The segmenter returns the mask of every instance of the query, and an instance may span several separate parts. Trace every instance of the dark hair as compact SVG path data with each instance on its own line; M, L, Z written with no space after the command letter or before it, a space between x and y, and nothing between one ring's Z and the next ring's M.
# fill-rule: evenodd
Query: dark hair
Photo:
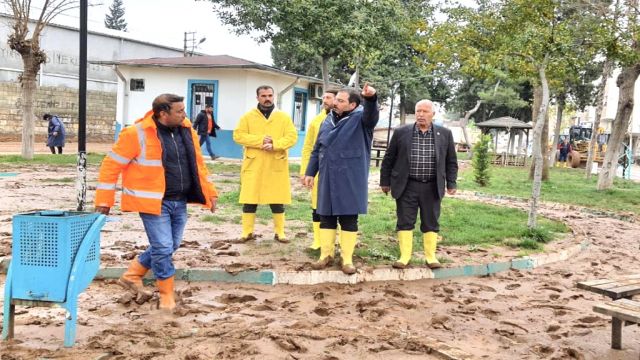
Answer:
M274 90L271 86L267 85L260 85L256 90L256 94L258 97L260 89L261 90L272 90L273 93L274 91Z
M44 117L41 119L46 120L47 120L51 118L52 116L51 114L46 113L42 116Z
M211 104L207 104L206 103L205 108L213 108L213 105Z
M334 95L335 96L337 95L338 91L337 89L328 89L330 90L326 90L325 93L330 93Z
M161 94L155 98L152 104L152 108L154 117L158 117L161 111L164 111L168 113L171 109L171 104L176 103L183 102L184 99L185 98L174 94Z
M343 88L338 92L345 92L349 95L348 99L349 103L356 103L356 106L359 106L361 102L361 97L358 91L353 88Z

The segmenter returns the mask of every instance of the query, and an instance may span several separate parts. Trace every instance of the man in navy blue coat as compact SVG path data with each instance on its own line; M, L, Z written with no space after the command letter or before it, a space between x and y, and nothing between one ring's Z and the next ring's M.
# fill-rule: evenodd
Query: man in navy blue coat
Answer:
M359 214L366 214L368 198L368 178L373 131L379 119L376 90L366 83L361 93L364 98L363 106L360 106L361 100L360 94L354 89L347 88L339 91L334 102L334 108L324 121L320 129L316 143L307 167L304 180L305 186L312 188L315 175L319 172L317 212L320 216L320 230L321 254L318 261L312 267L317 270L330 266L333 262L335 251L334 247L338 221L341 227L340 244L342 259L342 271L346 274L354 274L356 269L351 261L357 240L357 222Z

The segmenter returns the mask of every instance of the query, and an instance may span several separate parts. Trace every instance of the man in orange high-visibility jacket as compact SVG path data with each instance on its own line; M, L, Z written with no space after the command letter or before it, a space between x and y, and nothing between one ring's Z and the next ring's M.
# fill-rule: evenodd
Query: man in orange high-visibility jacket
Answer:
M141 280L149 269L153 269L160 295L159 309L172 310L175 306L173 253L179 248L187 218L186 203L198 203L210 208L213 213L216 209L217 195L215 187L207 178L208 174L198 142L198 137L185 115L183 97L171 94L162 94L154 99L151 110L144 117L122 131L111 152L106 156L101 165L95 199L96 211L107 215L114 204L116 184L122 172L122 210L139 212L150 244L148 248L132 262L119 281L121 285L146 295Z

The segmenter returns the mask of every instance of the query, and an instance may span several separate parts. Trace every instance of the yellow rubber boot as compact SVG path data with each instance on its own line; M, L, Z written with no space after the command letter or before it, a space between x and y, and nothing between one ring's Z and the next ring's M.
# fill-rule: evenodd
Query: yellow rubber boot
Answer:
M255 239L254 233L254 228L256 213L242 213L242 235L240 240L245 241Z
M320 250L321 250L320 257L318 261L312 264L312 268L315 270L320 270L332 265L334 260L335 252L335 245L336 229L325 229L319 228L319 237L321 245Z
M397 233L400 251L400 258L398 261L394 262L392 266L395 268L402 269L406 268L409 263L411 259L412 253L413 231L407 230L399 231Z
M145 275L149 269L143 266L136 257L130 264L128 268L124 274L119 278L119 284L124 287L135 291L139 291L143 289L143 284L142 279Z
M433 232L428 232L423 234L423 241L424 247L425 257L428 267L432 269L436 269L441 267L441 265L437 259L436 256L437 237L437 233Z
M274 233L275 231L274 239L282 243L287 243L290 242L286 239L284 230L285 224L285 214L283 213L273 213L272 216L274 224Z
M342 258L342 271L346 274L351 275L356 273L356 269L353 264L352 259L355 248L357 241L357 232L347 231L341 228L340 237L340 243Z
M164 310L172 310L176 307L174 289L174 276L163 280L157 280L156 284L158 288L160 297L159 305L159 309Z
M313 242L310 247L311 249L316 250L321 248L320 235L319 236L320 228L320 222L313 222Z

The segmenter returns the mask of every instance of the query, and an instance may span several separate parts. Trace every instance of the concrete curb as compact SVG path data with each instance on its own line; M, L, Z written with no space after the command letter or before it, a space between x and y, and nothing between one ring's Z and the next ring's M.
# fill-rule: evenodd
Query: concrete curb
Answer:
M484 276L513 269L522 270L528 270L560 261L564 261L584 251L590 246L590 242L586 240L578 244L554 253L534 255L502 262L495 262L484 264L468 265L431 270L427 268L410 268L402 270L389 268L360 269L357 274L351 276L343 274L340 270L306 271L284 271L278 272L269 270L257 271L243 271L233 274L227 272L223 269L177 269L176 280L196 282L206 281L217 282L258 284L269 285L285 284L294 285L314 285L324 283L351 284L376 281L407 281L427 279L447 279L459 277L478 276ZM126 269L119 268L101 268L95 279L118 279ZM0 273L6 273L11 258L0 258ZM153 277L147 276L144 281L152 283Z

